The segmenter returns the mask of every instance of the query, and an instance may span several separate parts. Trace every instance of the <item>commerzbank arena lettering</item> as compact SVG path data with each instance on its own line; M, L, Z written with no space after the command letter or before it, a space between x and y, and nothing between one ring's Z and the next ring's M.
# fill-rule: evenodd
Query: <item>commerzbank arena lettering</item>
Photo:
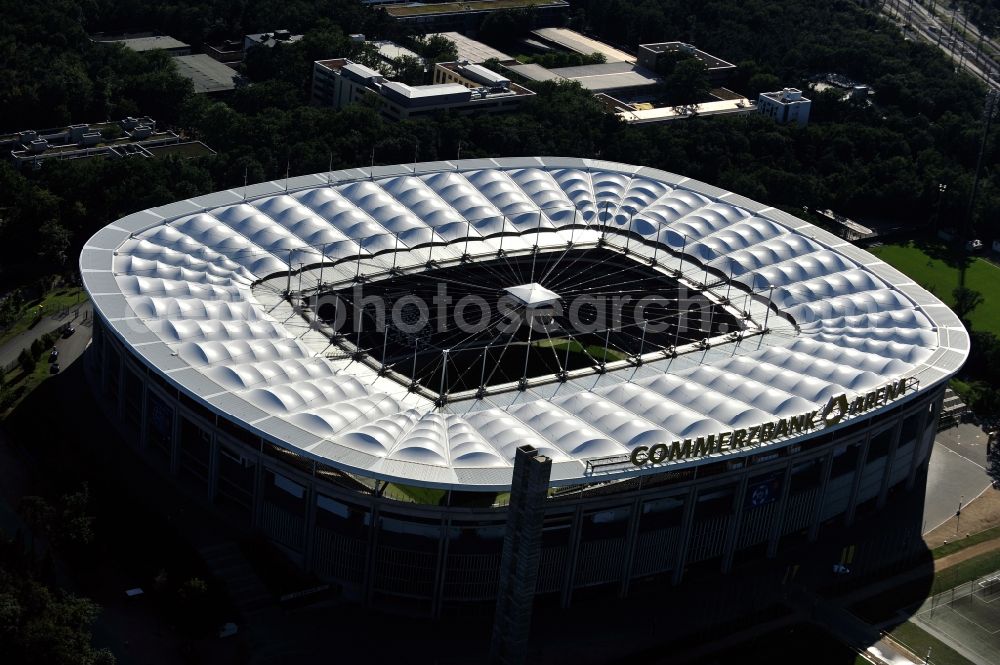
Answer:
M728 451L737 451L776 439L806 433L816 429L835 425L847 416L856 416L886 404L902 396L916 384L915 380L904 378L857 396L852 400L845 394L832 396L823 408L745 428L731 430L692 439L676 440L670 443L660 443L649 446L638 446L632 450L630 458L633 465L639 466L699 458Z

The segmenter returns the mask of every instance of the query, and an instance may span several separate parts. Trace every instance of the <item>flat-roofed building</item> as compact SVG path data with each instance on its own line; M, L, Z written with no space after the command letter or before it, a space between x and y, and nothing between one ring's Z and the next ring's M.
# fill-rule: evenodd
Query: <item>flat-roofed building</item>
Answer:
M426 31L476 31L489 14L499 11L531 8L537 26L556 25L567 15L569 3L564 0L469 0L464 2L444 2L393 4L385 7L384 11L397 22Z
M608 60L603 63L553 68L547 68L537 64L508 63L503 66L512 73L531 81L570 80L579 82L582 87L596 94L604 93L617 98L647 99L658 95L657 88L663 85L664 79L660 74L662 61L670 54L677 54L681 58L693 57L705 64L710 82L714 87L721 87L736 70L735 65L681 42L668 42L640 45L638 58L573 31L559 28L535 29L533 35L581 54L600 53Z
M217 61L225 63L237 63L243 60L245 53L242 40L225 40L216 44L204 44L203 47L205 53Z
M650 104L631 104L621 101L603 93L598 93L595 97L610 111L615 113L625 124L656 124L698 117L709 117L723 115L749 114L755 111L755 104L747 98L736 95L726 98L720 98L705 102L666 106L654 106Z
M465 114L480 112L496 113L514 110L534 93L483 67L466 63L438 63L435 73L435 84L429 85L413 86L400 82L386 80L380 72L345 58L315 61L312 90L312 101L315 105L342 108L350 104L368 100L375 103L381 112L389 118L402 119L430 114L439 111L452 111Z
M598 64L556 68L549 69L537 64L515 65L506 66L507 70L525 78L536 81L557 80L570 80L579 82L582 87L594 93L606 93L621 97L629 97L635 95L652 95L656 87L662 84L662 79L649 69L627 62L619 61Z
M294 35L290 31L282 29L269 32L245 35L243 44L245 50L260 46L272 48L278 44L290 44L301 40L304 35Z
M468 102L471 98L471 91L463 85L453 83L412 86L401 82L387 81L381 87L382 97L397 104L400 109L400 117L404 117L403 112L407 112L428 107L443 108Z
M660 43L640 44L638 51L638 64L650 70L657 71L660 64L664 58L671 54L678 54L683 57L694 57L705 65L711 84L720 85L726 82L736 71L735 65L698 49L690 44L674 41Z
M780 124L796 123L800 126L807 126L812 101L803 96L800 90L793 88L785 88L781 91L760 93L758 98L757 109L759 113L771 118Z
M509 90L511 86L510 79L481 65L465 62L453 62L451 63L440 63L435 67L434 78L434 83L457 83L469 88L475 89L484 87L493 90Z
M26 130L0 135L0 152L7 154L15 168L40 169L45 161L96 158L128 158L132 157L151 158L171 153L187 157L197 157L215 152L200 142L188 141L172 131L157 130L156 121L148 116L130 117L115 122L85 123L75 124L67 127L32 130Z
M188 44L169 36L143 34L145 35L122 35L117 37L105 36L95 36L93 41L104 43L115 43L120 44L133 51L140 52L162 50L174 55L186 55L191 53L191 46Z
M366 42L376 48L379 56L383 60L387 62L391 62L400 58L408 57L423 61L420 55L415 52L392 41L386 40L373 40Z
M553 71L535 63L529 64L514 64L504 65L504 69L517 75L520 79L538 82L553 80L557 81L566 80L566 79Z
M514 61L513 57L492 47L468 37L458 32L442 32L429 34L427 38L438 36L443 37L455 44L457 52L457 60L480 64L488 60L494 59L503 62Z
M568 50L584 55L590 55L594 53L599 53L603 55L608 63L617 62L627 62L633 64L637 62L637 57L615 48L603 42L593 39L573 30L567 28L551 27L536 29L531 33L544 41L550 42Z
M233 90L236 86L237 72L230 67L205 54L197 54L174 57L174 61L177 66L179 74L191 80L196 93L203 94L223 93Z
M363 100L367 91L375 89L384 79L381 73L369 67L351 61L345 58L339 58L314 62L311 95L311 100L314 105L332 107L338 109Z

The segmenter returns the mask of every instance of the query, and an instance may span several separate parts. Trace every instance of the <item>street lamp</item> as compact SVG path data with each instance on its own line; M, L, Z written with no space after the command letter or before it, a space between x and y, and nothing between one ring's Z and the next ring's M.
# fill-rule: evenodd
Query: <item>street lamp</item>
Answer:
M942 203L944 194L947 190L948 186L939 182L938 187L939 196L937 202L934 218L934 231L938 230L940 226L940 216Z
M961 510L964 502L964 494L960 498L960 499L956 513L956 538L959 533Z

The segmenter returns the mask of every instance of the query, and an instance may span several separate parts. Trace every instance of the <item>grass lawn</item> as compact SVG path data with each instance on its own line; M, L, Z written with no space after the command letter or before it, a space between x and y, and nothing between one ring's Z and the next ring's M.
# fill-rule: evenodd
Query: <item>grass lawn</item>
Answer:
M24 374L19 368L6 377L8 387L16 396L5 412L0 409L0 419L4 418L10 412L45 380L51 376L50 364L48 360L49 353L47 349L42 355L32 373Z
M918 657L923 657L928 653L928 649L932 650L930 662L939 665L974 665L968 660L942 642L929 634L911 622L907 621L901 624L889 633L894 639L902 644Z
M30 301L25 305L23 314L13 325L10 329L0 335L0 344L29 329L34 322L38 313L38 307L43 305L43 311L45 315L56 313L65 308L73 307L87 301L87 294L79 287L60 287L49 292L43 299Z
M570 348L570 352L575 354L584 352L584 347L578 342L559 338L557 339L549 339L539 340L531 343L536 347L541 348L549 347L561 353L565 351L568 344ZM605 356L605 347L598 345L591 345L586 348L586 352L589 354L588 365L591 357L595 362L601 362ZM610 362L627 359L628 355L622 352L608 347L607 352L607 361Z
M411 501L419 504L438 505L446 493L445 490L391 483L386 486L384 491L384 495L389 498L404 501Z
M995 551L982 554L956 564L945 569L936 574L930 594L937 594L991 573L1000 569L1000 552Z
M871 248L870 252L902 272L950 306L954 304L952 292L959 284L960 265L967 260L966 287L982 293L984 301L970 316L973 327L978 330L987 331L1000 335L1000 268L983 259L954 251L942 244L930 243L910 243L898 245L887 245Z
M932 550L933 557L937 559L957 552L979 543L995 539L1000 537L1000 526L990 528L957 541L947 543Z

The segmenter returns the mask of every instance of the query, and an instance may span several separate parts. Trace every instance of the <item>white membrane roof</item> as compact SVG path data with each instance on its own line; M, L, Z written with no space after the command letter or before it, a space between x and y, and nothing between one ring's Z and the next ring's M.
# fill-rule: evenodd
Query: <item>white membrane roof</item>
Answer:
M500 490L509 485L515 448L529 443L553 459L552 484L602 482L784 446L816 432L695 460L639 467L626 464L592 469L587 460L629 454L633 448L756 425L821 408L831 396L861 394L905 377L918 380L920 392L949 379L966 359L970 341L958 318L936 298L879 259L791 215L683 176L653 169L587 159L538 157L429 163L323 173L220 192L132 214L102 229L87 242L80 259L84 283L102 320L139 361L211 411L308 458L363 476L429 487ZM725 274L734 279L733 300L758 323L769 316L768 333L714 343L709 348L608 371L438 406L337 349L282 298L282 290L316 287L321 256L325 251L323 283L348 283L357 271L385 274L395 255L399 267L415 270L429 262L456 262L465 254L494 258L501 241L505 252L592 246L601 236L600 227L632 231L630 254L682 272L687 283L705 283L717 293L726 291ZM611 234L612 244L623 245L625 236Z

